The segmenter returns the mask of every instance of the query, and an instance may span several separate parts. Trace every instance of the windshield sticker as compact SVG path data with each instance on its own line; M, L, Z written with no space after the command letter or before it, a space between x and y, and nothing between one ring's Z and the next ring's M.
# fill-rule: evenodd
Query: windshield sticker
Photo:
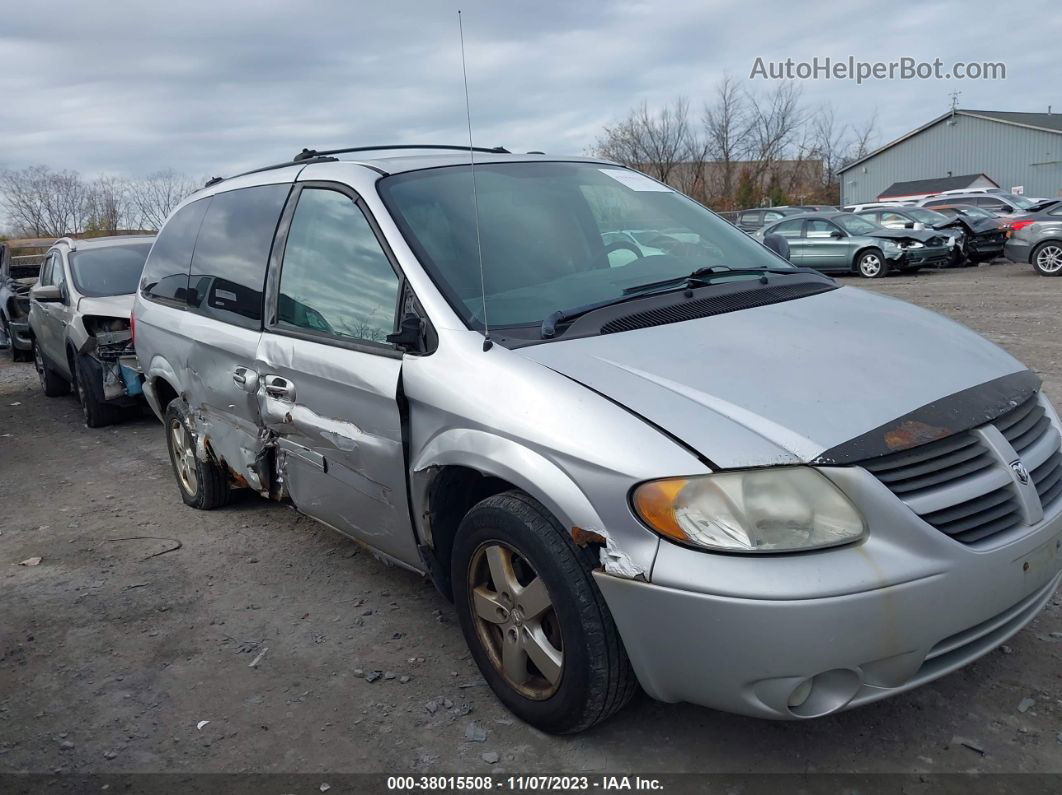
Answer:
M601 168L601 172L614 179L632 190L641 191L672 192L672 189L665 185L657 182L635 171L616 169L609 169Z

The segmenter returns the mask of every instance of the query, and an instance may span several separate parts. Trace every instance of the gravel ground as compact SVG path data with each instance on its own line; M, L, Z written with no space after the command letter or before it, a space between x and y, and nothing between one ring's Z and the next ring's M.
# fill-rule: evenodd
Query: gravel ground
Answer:
M246 495L219 512L195 512L181 504L166 456L161 428L151 416L95 432L83 427L74 398L45 399L30 365L14 365L3 355L0 378L0 772L508 772L846 772L921 771L1062 772L1062 599L1057 595L1038 619L1003 647L960 672L892 700L812 722L774 724L685 705L664 705L640 695L623 713L591 732L572 738L550 738L514 720L492 697L469 658L450 606L427 582L401 569L387 567L346 539L283 506ZM975 328L1039 371L1055 403L1062 405L1062 281L1037 277L1028 266L997 265L892 278L878 283L846 280L933 308ZM40 555L40 566L16 565Z

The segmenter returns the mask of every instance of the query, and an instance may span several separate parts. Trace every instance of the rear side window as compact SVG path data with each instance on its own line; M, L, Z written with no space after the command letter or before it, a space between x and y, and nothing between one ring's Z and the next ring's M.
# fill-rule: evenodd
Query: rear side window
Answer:
M281 271L277 317L280 326L326 335L353 342L386 343L385 337L393 331L399 280L365 216L351 198L339 192L325 189L305 189L301 195L288 232Z
M184 206L165 223L156 240L144 265L140 283L141 294L146 298L166 303L184 305L187 300L188 274L196 239L203 217L211 199L204 198Z
M770 230L770 233L780 235L786 238L799 238L801 235L803 221L799 219L784 222L777 225Z
M189 304L195 312L232 324L250 328L260 328L266 268L279 218L291 186L286 183L239 189L215 195L202 222L196 242L189 280Z

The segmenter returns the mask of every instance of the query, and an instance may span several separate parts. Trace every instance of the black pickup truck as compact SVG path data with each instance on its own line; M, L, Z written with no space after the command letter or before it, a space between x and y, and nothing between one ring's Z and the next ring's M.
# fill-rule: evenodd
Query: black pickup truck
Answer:
M8 346L13 361L30 361L32 357L32 339L30 334L28 320L30 288L36 283L43 261L43 255L12 256L12 251L19 250L47 248L52 241L28 241L11 241L0 243L0 348ZM33 245L24 246L25 242Z

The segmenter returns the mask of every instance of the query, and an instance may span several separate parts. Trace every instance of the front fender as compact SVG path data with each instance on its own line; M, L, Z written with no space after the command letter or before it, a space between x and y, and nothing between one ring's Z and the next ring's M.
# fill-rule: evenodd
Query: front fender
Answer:
M413 505L424 506L430 478L416 477L434 467L459 466L471 468L485 475L501 478L526 492L540 502L568 529L575 527L601 532L605 525L584 493L562 469L542 455L515 441L485 431L456 427L438 434L427 443L411 464ZM418 510L418 524L423 523L423 512ZM424 538L426 528L418 526L418 530Z

